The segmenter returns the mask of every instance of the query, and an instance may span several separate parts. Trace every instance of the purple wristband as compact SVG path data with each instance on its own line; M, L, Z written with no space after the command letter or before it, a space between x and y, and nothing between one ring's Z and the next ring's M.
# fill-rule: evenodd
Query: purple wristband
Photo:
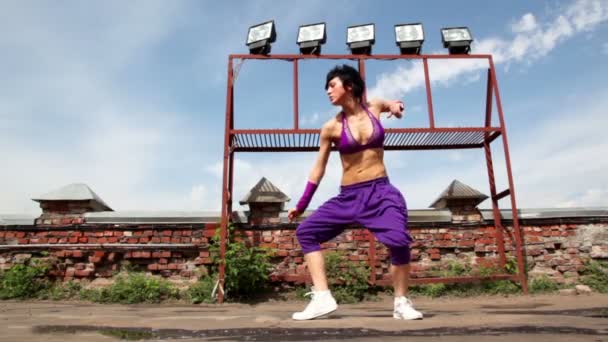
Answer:
M304 192L297 204L296 208L301 214L305 211L309 204L318 186L318 185L309 181L308 181Z

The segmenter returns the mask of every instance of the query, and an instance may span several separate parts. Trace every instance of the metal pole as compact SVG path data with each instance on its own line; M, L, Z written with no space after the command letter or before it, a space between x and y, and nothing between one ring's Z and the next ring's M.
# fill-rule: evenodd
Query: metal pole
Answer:
M297 129L299 128L299 90L298 67L298 59L294 59L293 62L293 68L294 94L293 92L294 100L294 128Z
M225 271L225 260L227 236L228 216L228 202L230 198L229 187L228 165L230 161L230 136L232 109L233 65L233 59L229 57L227 84L226 114L224 148L223 169L222 196L222 204L220 230L220 259L218 280L219 284L218 299L218 303L223 303L224 297Z
M424 68L425 82L427 97L427 102L430 128L435 128L434 118L434 114L432 98L432 93L430 84L430 80L428 64L428 59L424 57L423 62Z
M485 132L484 148L491 196L494 224L496 231L496 240L499 257L499 265L503 270L506 263L506 259L504 247L504 241L503 230L498 202L493 165L490 143L488 140L489 136L489 132ZM490 69L488 69L487 80L486 114L485 127L491 127L492 101L492 84L491 80L492 78Z
M528 287L525 266L524 254L523 233L520 229L518 212L517 209L514 184L510 159L506 129L498 85L493 60L491 56L490 56L489 60L493 86L502 134L504 152L508 178L511 204L513 223L513 229L515 234L517 259L518 263L518 271L523 292L526 294L528 293Z

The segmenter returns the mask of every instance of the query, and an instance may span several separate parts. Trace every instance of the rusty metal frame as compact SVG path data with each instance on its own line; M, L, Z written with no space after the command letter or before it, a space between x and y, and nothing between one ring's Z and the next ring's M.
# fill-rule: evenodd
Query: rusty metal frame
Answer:
M356 60L361 74L365 80L365 60L422 60L424 71L429 121L429 128L386 128L385 150L423 150L484 148L491 196L499 264L503 270L506 263L503 226L498 201L508 196L511 202L513 232L515 239L515 251L518 268L517 274L501 274L485 277L416 278L410 280L410 284L465 282L475 282L483 280L509 279L520 282L524 293L528 293L523 246L523 233L519 223L506 129L496 74L492 56L483 54L469 55L305 55L291 54L263 55L231 54L228 63L222 194L219 280L218 302L224 302L225 261L227 230L232 211L234 156L235 152L292 152L317 151L319 147L319 129L299 129L299 60ZM234 60L283 60L293 64L293 93L294 97L293 112L294 124L292 129L234 129L234 85L235 79ZM488 61L485 125L481 127L440 128L435 126L432 95L428 61L435 59L479 59ZM508 178L508 188L497 194L490 144L501 136ZM369 263L371 268L370 283L381 285L391 283L387 280L376 281L377 262L375 252L375 238L369 233ZM497 126L492 126L492 105L495 100L499 122Z

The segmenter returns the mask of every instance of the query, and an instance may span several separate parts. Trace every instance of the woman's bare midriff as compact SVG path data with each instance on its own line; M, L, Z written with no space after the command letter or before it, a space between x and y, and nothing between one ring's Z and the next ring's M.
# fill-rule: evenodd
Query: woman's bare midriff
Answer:
M383 161L383 154L384 152L382 148L374 148L372 149L368 149L352 154L342 154L341 159L343 170L341 185L344 186L367 181L387 176L386 170Z

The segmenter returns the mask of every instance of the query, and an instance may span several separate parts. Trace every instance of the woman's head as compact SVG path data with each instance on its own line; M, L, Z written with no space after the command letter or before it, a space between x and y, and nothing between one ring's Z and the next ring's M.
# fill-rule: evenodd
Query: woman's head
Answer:
M365 87L365 84L358 71L352 67L345 64L339 65L330 70L327 75L326 80L325 88L330 98L330 101L334 104L340 104L344 95L349 93L354 98L361 101Z

